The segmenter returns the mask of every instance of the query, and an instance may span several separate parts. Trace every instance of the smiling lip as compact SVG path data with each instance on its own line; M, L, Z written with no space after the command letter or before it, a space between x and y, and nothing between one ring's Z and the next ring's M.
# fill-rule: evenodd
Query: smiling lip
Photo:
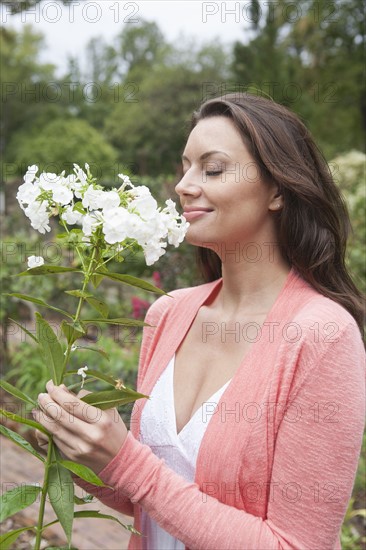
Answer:
M199 217L213 211L210 209L206 208L194 207L196 208L190 207L188 207L184 210L183 215L188 222L189 222Z

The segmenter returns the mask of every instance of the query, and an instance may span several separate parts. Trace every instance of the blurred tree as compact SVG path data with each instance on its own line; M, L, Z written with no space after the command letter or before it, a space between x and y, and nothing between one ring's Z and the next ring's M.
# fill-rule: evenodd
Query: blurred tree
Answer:
M331 3L321 0L295 3L284 0L267 4L267 9L258 0L251 0L251 39L246 45L236 41L234 48L233 73L244 89L251 85L270 95L273 99L289 106L303 117L314 134L328 158L338 153L353 148L363 148L366 125L366 106L364 60L365 35L364 24L364 0L336 0Z
M45 171L59 173L64 169L72 172L74 162L83 165L88 162L95 177L109 179L114 175L116 156L116 152L101 134L84 120L74 119L57 118L44 126L41 132L35 132L21 131L14 136L9 146L8 159L17 163L17 165L23 172L28 165L36 164L41 171Z
M120 70L119 74L129 78L140 75L152 67L159 63L164 63L166 56L170 49L165 40L164 36L156 23L140 19L139 24L126 27L116 39L116 52L119 57L120 63Z
M219 83L228 78L227 63L227 54L224 47L218 41L198 47L182 39L178 49L165 44L161 34L154 25L143 23L140 28L128 29L122 36L122 45L131 46L124 54L129 63L128 71L118 91L119 97L106 121L106 131L113 145L121 151L124 162L133 165L135 173L155 175L160 173L175 174L180 168L180 157L187 133L189 120L192 112L200 103L205 96L205 90L207 86L219 89ZM146 44L152 42L152 60L147 54ZM130 33L135 40L129 40ZM145 69L149 63L149 70Z
M10 7L10 13L14 14L31 9L43 0L23 0L19 1L13 0L0 0L0 5L4 5ZM59 0L60 3L67 4L71 3L76 0ZM84 1L86 0L81 0Z
M363 292L366 292L366 227L365 223L366 215L366 190L365 186L366 164L366 155L360 151L352 150L334 158L330 163L334 179L339 186L346 200L351 220L353 230L348 243L347 254L347 262L356 284Z
M0 139L0 156L5 155L6 147L9 139L13 132L24 126L33 126L44 106L41 100L42 94L48 82L54 80L54 66L50 64L43 64L38 61L38 56L43 43L43 38L41 34L35 32L27 24L20 33L10 29L0 28L0 40L2 89Z

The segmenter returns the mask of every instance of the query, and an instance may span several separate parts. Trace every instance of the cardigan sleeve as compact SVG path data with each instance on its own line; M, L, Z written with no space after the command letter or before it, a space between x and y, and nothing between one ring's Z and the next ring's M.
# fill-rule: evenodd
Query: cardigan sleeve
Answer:
M115 504L127 497L133 503L138 503L163 528L190 548L210 550L225 549L279 549L304 550L336 548L342 522L352 490L361 445L365 408L364 350L356 324L349 323L340 334L341 345L321 346L312 345L301 357L305 367L299 369L300 375L292 401L302 413L298 422L282 421L277 435L268 501L267 514L264 519L227 505L202 492L197 484L188 482L174 472L145 445L136 440L130 432L119 452L100 474L101 478L115 489Z

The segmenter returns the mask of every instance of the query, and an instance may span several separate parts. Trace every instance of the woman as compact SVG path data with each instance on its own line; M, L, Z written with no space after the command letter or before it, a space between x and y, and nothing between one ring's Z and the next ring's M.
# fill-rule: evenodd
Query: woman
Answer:
M135 403L130 433L113 411L103 412L99 422L88 421L88 408L64 388L47 384L48 393L38 397L43 412L35 416L52 433L63 454L94 469L111 489L98 490L84 483L79 483L111 507L135 517L135 526L145 537L131 536L130 548L272 549L340 549L339 532L351 493L359 455L364 422L365 374L362 338L363 302L345 267L344 256L348 225L346 210L328 168L303 124L289 110L268 100L246 94L232 94L205 102L194 116L192 127L182 158L184 175L176 188L185 215L190 224L186 240L197 246L208 283L196 287L178 290L157 300L147 313L141 352L137 388L152 399Z

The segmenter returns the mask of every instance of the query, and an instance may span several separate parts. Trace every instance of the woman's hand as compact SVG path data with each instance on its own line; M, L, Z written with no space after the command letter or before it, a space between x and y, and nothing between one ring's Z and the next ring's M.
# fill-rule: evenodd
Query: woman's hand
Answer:
M42 424L53 436L54 441L63 455L71 460L85 465L91 468L95 473L99 473L116 455L127 437L127 429L117 410L113 409L103 411L82 401L63 385L55 386L51 380L46 385L47 393L39 394L38 401L40 406L40 410L33 410L34 419Z

